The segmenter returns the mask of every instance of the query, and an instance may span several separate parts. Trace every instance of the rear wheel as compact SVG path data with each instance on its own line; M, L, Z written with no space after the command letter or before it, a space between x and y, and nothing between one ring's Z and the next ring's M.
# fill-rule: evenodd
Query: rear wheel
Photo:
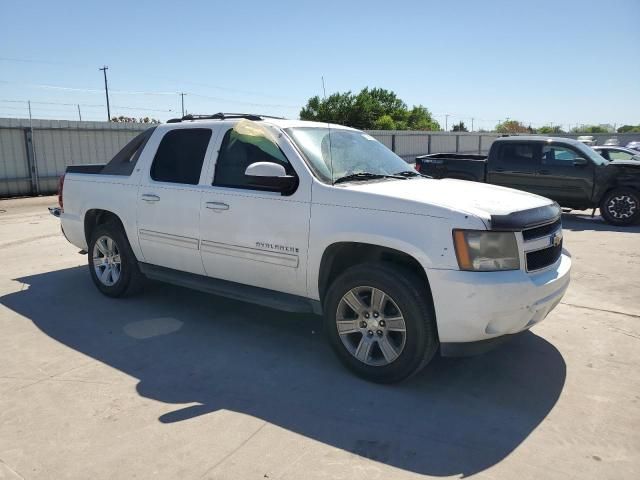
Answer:
M142 285L143 277L139 270L138 264L121 225L117 222L112 221L107 223L96 226L92 233L89 244L88 263L91 276L96 286L103 294L113 297L125 296L137 292Z
M620 188L607 193L603 198L600 205L600 213L607 223L614 225L618 225L622 226L635 224L640 222L640 196L638 192L629 188Z
M338 277L327 292L325 304L325 325L332 346L345 365L360 376L374 382L389 383L400 381L417 372L428 363L438 348L437 332L431 299L428 288L421 279L410 271L383 262L353 266Z

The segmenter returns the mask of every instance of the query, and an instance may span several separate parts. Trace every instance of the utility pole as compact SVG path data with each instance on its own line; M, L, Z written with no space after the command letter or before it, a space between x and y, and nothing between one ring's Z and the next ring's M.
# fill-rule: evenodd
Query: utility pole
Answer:
M79 121L82 121L81 111L80 108L80 104L77 104L78 113L79 117Z
M475 131L474 130L474 119L472 116L471 121L471 132Z
M448 120L449 114L445 114L445 131L448 131Z
M109 99L108 88L107 77L106 70L107 72L108 68L106 65L99 69L99 70L103 71L104 77L105 90L107 107L107 112L108 120L110 123L111 119L110 110Z
M33 127L32 118L31 103L29 99L28 103L29 121L29 131L28 144L27 148L31 147L31 151L33 156L33 163L31 166L31 170L32 180L35 192L37 195L39 192L39 184L36 152L34 135L33 134Z
M181 104L182 116L183 118L185 114L184 105L184 97L185 93L183 92L180 93L181 99Z

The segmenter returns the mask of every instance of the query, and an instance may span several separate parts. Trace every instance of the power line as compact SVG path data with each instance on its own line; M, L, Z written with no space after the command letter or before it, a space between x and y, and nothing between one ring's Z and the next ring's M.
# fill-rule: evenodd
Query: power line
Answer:
M219 97L215 97L191 92L188 92L189 95L201 98L204 98L220 102L224 102L235 103L253 106L257 106L277 108L288 108L297 109L301 107L298 105L272 104L270 104L244 101L238 100Z
M84 68L89 67L89 65L83 64L79 64L64 62L51 61L31 59L20 58L4 57L0 57L0 61L8 62L21 63L27 63L46 64L53 65L70 66L78 68Z
M44 101L31 101L31 105L54 105L74 107L79 106L87 108L104 108L106 104L94 104L72 103L68 103ZM174 111L171 109L159 109L142 107L113 105L113 108L129 110L135 110L150 111L162 113L170 113ZM0 99L0 102L7 103L25 104L30 100L12 100ZM14 108L12 107L3 107L6 108Z

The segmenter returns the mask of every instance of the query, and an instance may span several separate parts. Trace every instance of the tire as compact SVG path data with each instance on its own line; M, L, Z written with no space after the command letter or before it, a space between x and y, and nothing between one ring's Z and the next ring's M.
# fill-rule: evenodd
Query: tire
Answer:
M632 225L640 222L640 193L630 188L619 188L606 193L600 204L600 213L607 223L614 225L621 226Z
M390 263L379 262L363 264L349 268L335 279L325 296L324 309L325 329L332 347L342 362L357 375L367 380L379 383L391 383L398 382L418 372L431 360L439 345L433 305L428 285L408 269L398 267ZM372 308L371 301L378 302L382 297L381 292L387 297L381 303L382 309Z
M91 277L98 290L108 297L121 297L131 295L138 292L142 287L144 278L139 269L137 260L131 248L122 226L115 220L94 227L88 247L88 265Z

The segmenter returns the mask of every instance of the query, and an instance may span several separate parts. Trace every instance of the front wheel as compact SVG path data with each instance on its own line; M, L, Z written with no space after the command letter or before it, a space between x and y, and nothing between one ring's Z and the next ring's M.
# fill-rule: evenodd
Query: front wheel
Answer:
M607 193L603 198L600 205L600 213L607 223L620 226L631 225L640 222L640 196L638 192L629 188L620 188Z
M352 267L339 276L330 287L325 300L325 325L332 347L344 364L358 375L368 380L381 383L391 383L400 381L421 370L435 354L438 346L437 331L430 292L424 281L410 271L388 263L372 263Z

